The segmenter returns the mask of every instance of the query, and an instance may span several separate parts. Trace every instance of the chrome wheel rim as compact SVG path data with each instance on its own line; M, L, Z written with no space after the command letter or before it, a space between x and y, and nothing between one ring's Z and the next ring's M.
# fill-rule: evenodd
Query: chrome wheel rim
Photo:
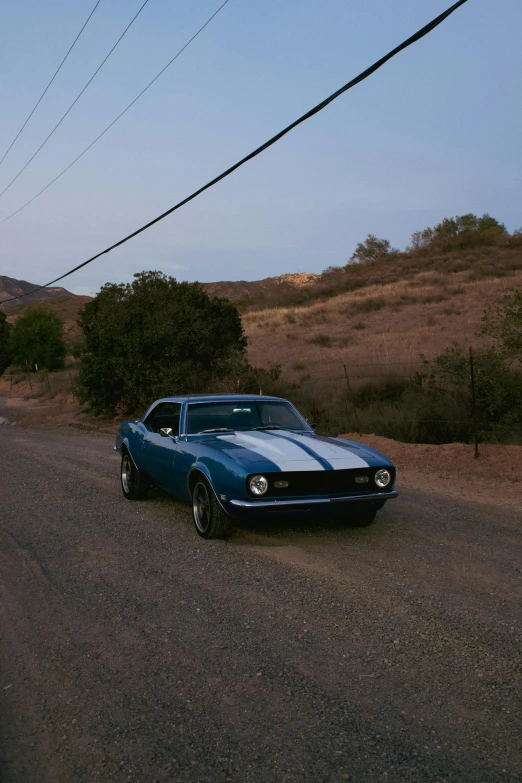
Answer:
M193 491L193 514L195 523L198 530L203 533L207 533L210 523L210 501L207 488L202 482L198 482Z
M128 494L132 491L132 464L130 459L128 455L125 455L122 461L121 476L122 485L125 493Z

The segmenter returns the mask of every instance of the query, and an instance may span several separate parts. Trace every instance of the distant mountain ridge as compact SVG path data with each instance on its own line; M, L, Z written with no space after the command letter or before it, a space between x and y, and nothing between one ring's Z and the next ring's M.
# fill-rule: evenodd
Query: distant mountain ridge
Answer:
M26 303L66 296L73 296L70 292L63 288L59 287L48 287L31 294L29 292L38 287L38 284L1 275L0 276L0 304L5 300L15 296L19 296L22 294L29 294L24 296L20 303Z
M296 273L277 276L254 281L223 281L207 283L201 283L203 289L211 296L225 297L234 300L240 300L246 297L255 300L259 294L278 289L300 289L304 287L312 286L320 279L319 275L308 273ZM8 298L25 294L39 286L36 284L0 275L0 305ZM27 304L33 302L64 297L77 296L60 287L48 287L6 305Z

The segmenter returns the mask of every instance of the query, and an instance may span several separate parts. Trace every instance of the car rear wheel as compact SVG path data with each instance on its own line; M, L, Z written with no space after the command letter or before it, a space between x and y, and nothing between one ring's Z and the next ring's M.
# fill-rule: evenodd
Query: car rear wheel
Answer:
M138 470L129 454L126 450L122 455L121 464L121 484L123 493L126 498L130 500L140 500L147 497L150 487L150 481Z
M192 504L194 524L199 535L205 538L223 538L227 536L230 531L230 518L222 508L219 503L212 488L207 480L203 476L197 480L192 492Z

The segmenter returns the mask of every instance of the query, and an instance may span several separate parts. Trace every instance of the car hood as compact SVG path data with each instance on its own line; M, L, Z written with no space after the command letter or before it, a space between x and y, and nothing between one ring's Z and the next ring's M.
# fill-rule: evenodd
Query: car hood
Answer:
M365 468L377 465L391 465L390 461L380 453L368 447L350 441L320 436L310 433L300 433L283 430L271 430L269 431L239 431L214 436L206 439L206 445L227 455L251 472L264 471L276 472L309 471Z

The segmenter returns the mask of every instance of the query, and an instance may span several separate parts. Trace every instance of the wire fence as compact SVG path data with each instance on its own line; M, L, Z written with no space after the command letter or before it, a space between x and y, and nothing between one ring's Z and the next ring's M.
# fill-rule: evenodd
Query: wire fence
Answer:
M307 368L297 363L283 371L281 390L276 387L275 392L289 397L317 427L318 431L327 434L354 432L381 435L405 442L427 443L464 442L472 444L477 457L480 442L522 444L522 408L494 416L485 404L481 377L475 366L473 352L470 348L466 366L453 369L421 359L408 361L331 363L313 372L298 372ZM33 398L78 400L77 382L78 362L68 364L63 370L30 372L13 369L6 371L2 378L2 387L16 395ZM237 391L255 391L244 387L238 379ZM430 386L430 377L436 376L436 383Z
M73 399L77 399L76 386L76 380L77 372L76 368L67 369L50 372L46 370L41 370L33 372L16 370L12 370L4 374L3 379L11 392L18 392L24 396L32 398L47 397L53 398L57 396L70 395Z
M468 357L454 367L421 358L408 361L371 362L352 362L348 360L321 366L319 370L309 371L298 361L283 375L296 377L298 387L311 402L310 419L320 423L324 427L339 425L347 432L373 433L411 442L444 443L457 440L473 443L476 458L479 457L479 442L489 442L522 444L522 409L494 410L485 397L485 389L480 370L477 374L473 349L470 347Z

